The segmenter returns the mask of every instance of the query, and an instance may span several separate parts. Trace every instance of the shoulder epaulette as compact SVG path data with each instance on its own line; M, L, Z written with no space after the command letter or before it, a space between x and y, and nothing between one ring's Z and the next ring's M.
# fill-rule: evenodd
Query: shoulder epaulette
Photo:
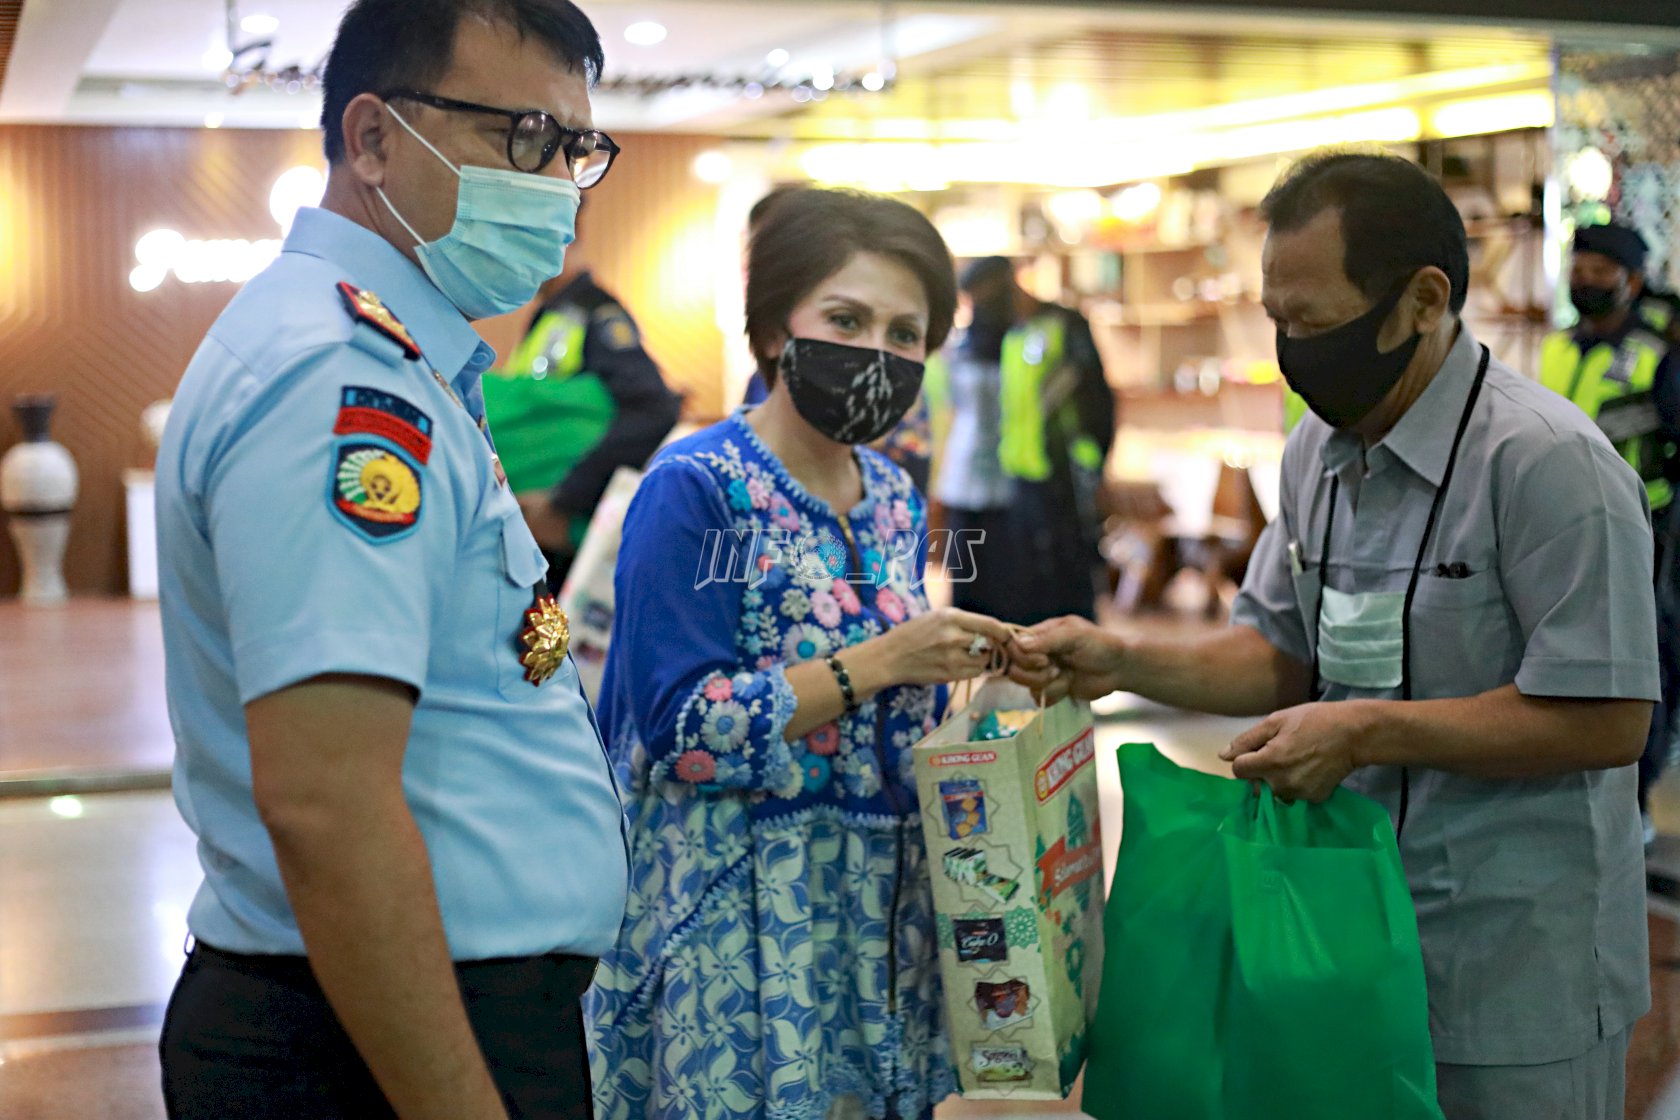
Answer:
M421 355L420 349L404 326L373 292L357 288L348 282L339 282L338 289L352 318L359 323L366 324L399 345L407 359L418 359Z

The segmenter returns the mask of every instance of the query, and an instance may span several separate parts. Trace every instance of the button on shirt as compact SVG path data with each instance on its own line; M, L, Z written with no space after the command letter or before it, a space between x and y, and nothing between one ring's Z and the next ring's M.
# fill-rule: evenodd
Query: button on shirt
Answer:
M1400 848L1420 924L1436 1060L1456 1064L1533 1064L1570 1059L1629 1026L1649 1008L1643 865L1633 766L1500 782L1413 769ZM1644 491L1634 473L1577 407L1494 360L1473 410L1411 610L1411 669L1416 700L1474 696L1514 683L1525 696L1654 700L1658 695L1651 538ZM1302 663L1312 664L1320 553L1334 478L1341 482L1326 579L1329 586L1347 593L1405 591L1480 359L1480 345L1463 329L1439 374L1391 432L1367 451L1359 438L1308 416L1285 447L1279 517L1264 532L1232 616ZM1402 777L1395 767L1358 770L1346 783L1398 812ZM1323 699L1399 698L1400 690L1355 689L1329 682ZM1287 545L1298 541L1306 571L1293 577Z
M621 806L591 711L569 660L540 688L526 682L518 638L546 566L510 491L496 479L491 447L476 424L484 409L479 377L495 355L416 266L378 235L333 213L301 210L277 261L240 291L212 328L181 382L158 459L157 502L168 699L177 745L174 785L177 804L196 835L205 879L188 916L194 936L219 948L244 953L299 954L304 948L253 798L243 704L324 673L362 674L401 681L418 692L403 768L405 797L425 839L451 953L458 960L564 952L598 956L613 943L622 918L627 874ZM413 361L392 338L350 315L336 285L342 281L376 294L408 330L423 356ZM409 496L386 507L356 506L356 469L380 455Z

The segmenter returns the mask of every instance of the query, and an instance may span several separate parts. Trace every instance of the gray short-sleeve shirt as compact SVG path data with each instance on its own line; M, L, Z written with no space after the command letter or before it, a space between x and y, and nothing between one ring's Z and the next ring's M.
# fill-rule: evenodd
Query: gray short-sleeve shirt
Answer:
M1492 781L1429 770L1406 775L1408 807L1399 844L1420 922L1437 1061L1460 1064L1525 1064L1567 1060L1626 1028L1649 1008L1643 865L1633 766L1538 779ZM1512 683L1528 696L1654 700L1659 695L1649 513L1639 479L1579 409L1494 359L1471 415L1412 603L1409 659L1415 700L1475 696ZM1322 579L1341 592L1405 591L1481 357L1481 345L1463 329L1437 377L1395 428L1373 448L1309 415L1290 439L1283 457L1279 516L1263 533L1232 616L1302 663L1311 665L1332 481L1340 491ZM1347 784L1399 812L1402 773L1395 767L1371 767L1352 774ZM1369 690L1324 681L1322 699L1400 698L1400 689ZM1293 541L1303 562L1299 573L1289 558Z

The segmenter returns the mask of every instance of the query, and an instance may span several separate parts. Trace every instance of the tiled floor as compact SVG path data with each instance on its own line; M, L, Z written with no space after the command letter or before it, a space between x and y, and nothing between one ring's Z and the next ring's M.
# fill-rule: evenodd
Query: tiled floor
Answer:
M163 1006L181 959L185 911L199 877L191 839L166 792L141 792L46 798L0 798L0 1120L162 1120L153 1042ZM167 766L170 752L168 723L161 699L161 656L154 608L114 601L78 603L65 612L31 612L0 604L0 791L19 769L94 766L128 770ZM1630 1118L1680 1120L1680 1083L1658 1102L1680 1059L1680 905L1653 903L1652 944L1656 1006L1637 1030L1630 1059ZM1151 741L1183 764L1218 771L1217 752L1248 721L1192 716L1122 696L1107 710L1099 729L1099 770L1110 869L1119 837L1120 801L1113 747L1127 741ZM1070 1104L953 1102L939 1109L939 1120L1005 1116L1019 1120L1082 1115ZM1680 784L1659 804L1659 824L1680 835ZM1158 629L1198 629L1200 622L1169 618L1149 624ZM1664 840L1663 860L1680 868L1680 842Z

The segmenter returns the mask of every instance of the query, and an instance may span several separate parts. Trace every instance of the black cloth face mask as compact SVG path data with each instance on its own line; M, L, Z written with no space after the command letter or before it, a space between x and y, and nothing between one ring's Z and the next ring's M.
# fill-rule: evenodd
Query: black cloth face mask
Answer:
M872 442L889 432L913 406L923 381L925 365L883 350L856 347L819 340L794 338L787 341L778 364L778 375L785 380L796 412L821 434L839 443L852 445Z
M1397 384L1423 339L1416 333L1393 351L1379 351L1377 341L1385 322L1409 287L1410 277L1368 312L1333 330L1303 338L1289 338L1279 326L1276 342L1279 365L1287 383L1324 422L1341 429L1355 425L1369 415Z
M1582 317L1594 318L1610 314L1621 306L1622 288L1587 285L1575 285L1570 288L1571 303Z

